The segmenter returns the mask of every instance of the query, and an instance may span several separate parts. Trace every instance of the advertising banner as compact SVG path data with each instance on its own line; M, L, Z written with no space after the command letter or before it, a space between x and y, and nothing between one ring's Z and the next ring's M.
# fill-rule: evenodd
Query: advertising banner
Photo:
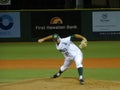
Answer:
M0 5L11 5L11 0L0 0Z
M80 33L81 29L81 16L80 11L42 11L38 12L32 12L31 16L32 18L32 22L31 20L32 26L32 36L35 37L42 37L50 34L57 33L61 35L61 36L65 36L75 33Z
M92 19L93 23L92 21L92 27L93 33L99 34L102 35L120 35L120 11L95 11L93 12L92 13Z
M20 13L18 12L0 12L0 38L20 38L21 34L20 36Z

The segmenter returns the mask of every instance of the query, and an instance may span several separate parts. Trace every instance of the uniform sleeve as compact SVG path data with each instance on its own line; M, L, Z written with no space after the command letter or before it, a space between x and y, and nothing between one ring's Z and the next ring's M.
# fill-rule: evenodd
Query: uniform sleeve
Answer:
M75 40L75 35L74 34L70 36L72 37L70 39L71 41Z

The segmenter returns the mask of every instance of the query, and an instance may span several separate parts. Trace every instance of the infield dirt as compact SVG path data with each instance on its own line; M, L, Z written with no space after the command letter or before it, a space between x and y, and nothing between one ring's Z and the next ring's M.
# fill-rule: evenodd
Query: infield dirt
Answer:
M50 68L58 68L62 65L64 61L60 59L32 59L28 60L0 60L0 69L22 69L26 68L24 69L37 68L47 68L45 69ZM84 59L83 62L84 68L120 68L120 58L86 58L88 59ZM71 68L75 68L75 64L73 62L71 66L70 66Z
M80 85L80 84L76 78L68 78L64 77L64 78L51 79L49 78L37 79L22 81L21 82L8 84L0 85L0 90L120 90L120 82L112 82L106 81L94 80L90 80L86 79L85 84L86 85Z
M120 90L120 82L118 81L111 81L95 80L85 79L85 85L80 85L80 84L77 78L73 78L61 77L60 78L54 79L49 78L45 78L31 79L17 82L11 83L1 83L0 86L0 90ZM13 69L28 68L32 69L33 68L58 68L63 64L63 60L52 60L48 59L50 60L0 60L0 69ZM109 58L107 59L85 59L83 62L85 68L120 68L120 60L119 58L115 58L111 59ZM72 63L71 68L75 68L75 65L73 64Z

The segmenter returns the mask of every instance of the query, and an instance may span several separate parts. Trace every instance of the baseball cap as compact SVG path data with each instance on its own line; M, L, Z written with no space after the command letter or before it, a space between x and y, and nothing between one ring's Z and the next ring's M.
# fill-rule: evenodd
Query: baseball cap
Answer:
M56 33L54 34L53 35L53 40L55 40L56 41L59 37L60 36Z

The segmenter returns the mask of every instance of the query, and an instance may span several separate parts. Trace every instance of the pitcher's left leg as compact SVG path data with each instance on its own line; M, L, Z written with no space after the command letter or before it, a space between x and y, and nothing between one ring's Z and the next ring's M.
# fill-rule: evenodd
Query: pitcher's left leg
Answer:
M84 84L83 75L83 67L82 63L83 57L82 55L77 55L74 59L76 66L76 67L78 71L80 83L81 84L83 85Z

